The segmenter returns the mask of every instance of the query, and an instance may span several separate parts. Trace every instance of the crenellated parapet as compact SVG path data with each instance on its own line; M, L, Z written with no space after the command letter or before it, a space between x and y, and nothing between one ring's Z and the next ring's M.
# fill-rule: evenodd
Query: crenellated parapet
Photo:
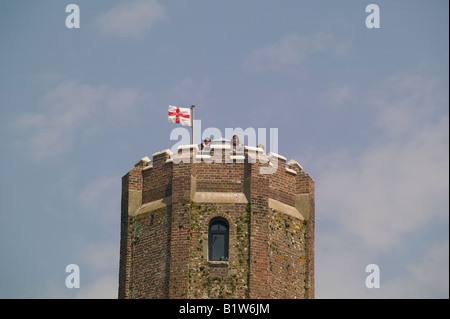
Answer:
M227 144L218 144L203 152L195 145L179 146L176 155L168 149L143 158L122 178L122 207L121 256L119 286L119 298L314 298L314 182L298 162L274 153L265 153L263 148L246 146L234 153ZM227 255L220 261L211 260L210 232L209 227L219 220L227 230ZM212 278L222 278L219 283L211 283ZM155 283L148 287L147 282Z

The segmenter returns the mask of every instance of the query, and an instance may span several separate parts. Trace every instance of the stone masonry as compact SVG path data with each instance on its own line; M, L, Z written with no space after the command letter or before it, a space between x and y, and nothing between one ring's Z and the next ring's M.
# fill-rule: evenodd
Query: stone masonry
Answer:
M119 281L119 298L314 298L314 234L315 217L314 181L295 160L287 162L283 156L271 153L265 155L262 149L247 147L241 155L230 155L226 146L217 146L207 155L201 155L196 145L179 146L179 152L174 156L167 150L154 154L151 161L147 156L140 160L122 179L121 228ZM217 261L208 260L208 229L212 221L218 219L225 221L229 228L228 259ZM262 169L266 169L271 173L262 174Z

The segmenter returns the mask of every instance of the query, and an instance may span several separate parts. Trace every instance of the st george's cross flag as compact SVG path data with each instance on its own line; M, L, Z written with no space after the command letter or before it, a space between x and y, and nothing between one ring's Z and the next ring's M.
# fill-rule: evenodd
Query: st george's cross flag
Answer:
M168 123L175 123L180 124L186 126L191 126L191 120L190 109L188 108L181 108L174 106L169 105L168 114Z

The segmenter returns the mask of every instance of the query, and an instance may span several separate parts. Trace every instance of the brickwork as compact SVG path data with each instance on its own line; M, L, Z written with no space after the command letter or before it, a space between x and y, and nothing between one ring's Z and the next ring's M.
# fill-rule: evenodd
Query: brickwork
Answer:
M246 204L226 203L222 204L198 203L192 202L190 209L190 249L188 277L189 279L188 298L245 298L248 296L249 262L248 237L249 213ZM229 226L229 261L208 261L208 228L211 220L221 218L227 222Z
M135 168L122 177L122 183L121 214L121 240L120 244L119 277L119 298L130 298L131 276L131 254L132 248L131 241L131 226L129 222L129 218L130 210L132 210L131 199L130 193L135 192L138 196L142 189L142 165L136 165Z
M192 163L180 163L173 166L172 188L172 214L171 237L170 283L169 292L169 298L187 298L188 292L188 273L189 251L190 220L189 211L192 167Z
M169 150L153 154L151 166L148 158L140 160L122 179L121 237L119 283L119 298L314 298L314 182L298 163L292 161L286 164L286 159L275 154L261 155L262 161L250 161L246 150L244 162L230 158L229 154L213 152L211 157L198 158L196 148L191 146L186 155L180 153L171 157ZM228 260L209 261L209 227L211 222L219 219L228 225ZM273 174L261 174L261 168L269 168L276 167ZM211 162L215 158L223 159L221 163Z
M307 250L305 246L306 238L306 222L293 218L292 217L276 211L270 211L268 216L269 220L268 252L269 258L269 284L271 288L270 298L307 298L310 287L307 282L308 273L307 272Z
M251 206L250 227L250 292L249 297L253 299L256 298L269 298L270 293L269 278L269 257L267 252L268 248L268 220L267 216L268 210L269 180L269 175L264 175L260 174L260 163L248 164L251 184L250 199Z
M131 294L132 298L146 298L151 295L154 298L169 298L169 271L170 249L170 208L162 208L151 212L137 215L129 218L129 223L132 229L132 255L134 260L132 260L131 285L132 289ZM151 277L151 284L147 281Z
M171 162L166 160L169 159L169 154L165 152L155 157L152 168L147 169L142 172L143 183L143 187L142 202L145 203L151 202L162 198L167 197L172 195L172 168L173 166Z
M202 162L195 165L195 174L197 186L197 191L202 192L242 192L244 171L244 163L208 163Z
M278 162L277 172L275 174L271 174L269 181L269 197L276 199L288 205L295 206L295 199L294 195L296 194L296 178L297 176L285 170L286 165L285 160L279 159Z

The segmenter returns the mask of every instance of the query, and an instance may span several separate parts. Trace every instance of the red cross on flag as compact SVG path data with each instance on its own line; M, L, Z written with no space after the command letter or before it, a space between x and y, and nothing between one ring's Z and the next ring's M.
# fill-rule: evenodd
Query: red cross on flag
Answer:
M190 109L188 108L181 108L174 106L169 105L168 114L168 123L175 123L180 124L186 126L191 126L191 122Z

